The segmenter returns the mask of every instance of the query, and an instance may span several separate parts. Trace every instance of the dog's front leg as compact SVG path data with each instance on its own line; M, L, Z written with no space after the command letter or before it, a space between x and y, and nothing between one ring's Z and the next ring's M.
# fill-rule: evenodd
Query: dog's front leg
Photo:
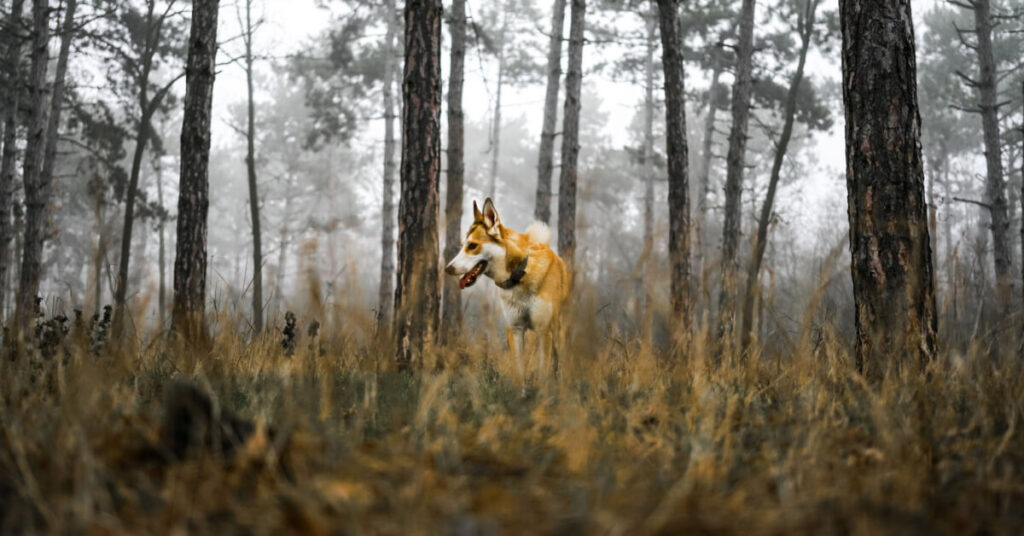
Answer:
M521 379L525 379L523 357L525 346L525 330L506 325L506 337L509 349L515 358L519 375Z

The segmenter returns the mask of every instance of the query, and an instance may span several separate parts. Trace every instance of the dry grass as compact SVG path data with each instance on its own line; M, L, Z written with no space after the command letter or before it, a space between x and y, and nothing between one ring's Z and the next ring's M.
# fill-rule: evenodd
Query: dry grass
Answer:
M389 349L368 337L373 322L354 312L335 310L316 341L300 339L291 358L282 354L279 332L247 342L224 317L207 356L157 340L146 345L99 345L98 355L90 355L88 337L71 334L51 358L34 352L0 363L0 532L119 533L501 534L574 533L625 534L735 533L755 534L1016 533L1024 524L1024 441L1020 432L1024 378L1019 362L997 365L976 356L934 363L926 374L893 374L880 384L868 384L851 369L849 352L827 334L785 356L772 355L744 361L726 357L720 367L708 366L706 336L697 336L692 356L646 349L636 341L593 335L595 326L582 323L563 354L560 380L535 373L521 382L507 357L476 344L432 351L443 367L428 366L411 376L390 371ZM187 376L214 395L215 405L255 421L258 430L232 455L194 451L185 461L172 461L163 438L164 390L170 380Z

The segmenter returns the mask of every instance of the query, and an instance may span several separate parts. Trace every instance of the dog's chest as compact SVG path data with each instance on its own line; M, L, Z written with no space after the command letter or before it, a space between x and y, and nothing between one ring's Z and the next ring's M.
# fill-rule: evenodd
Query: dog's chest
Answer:
M545 328L550 320L550 306L545 302L529 292L515 289L511 290L504 290L500 292L505 318L509 325L515 328L532 330Z

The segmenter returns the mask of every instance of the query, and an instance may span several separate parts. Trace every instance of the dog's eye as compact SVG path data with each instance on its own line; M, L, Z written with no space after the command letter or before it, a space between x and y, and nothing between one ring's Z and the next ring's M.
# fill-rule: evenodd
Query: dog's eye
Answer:
M476 248L480 245L474 242L469 242L466 247L467 251L471 251L476 249Z

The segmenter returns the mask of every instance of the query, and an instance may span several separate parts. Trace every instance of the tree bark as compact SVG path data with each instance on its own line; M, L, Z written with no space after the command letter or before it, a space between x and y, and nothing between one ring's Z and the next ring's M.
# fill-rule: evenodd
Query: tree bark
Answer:
M378 294L378 310L379 326L389 326L394 292L394 282L395 262L394 258L395 234L394 178L395 172L395 131L394 124L396 116L394 94L394 76L396 68L396 61L397 14L393 0L386 0L386 49L382 91L385 119L384 161L382 193L381 267Z
M655 178L654 157L654 115L655 111L654 94L654 69L655 31L657 22L655 13L645 13L646 39L645 70L644 136L643 147L644 196L643 201L643 243L646 260L650 255L653 245L654 205L654 182ZM656 9L662 9L659 3ZM665 9L671 9L670 5Z
M165 234L165 218L161 216L158 223L158 238L159 242L158 261L159 278L158 285L158 301L160 329L166 328L166 257ZM158 159L154 165L156 177L158 202L160 207L164 207L162 165Z
M395 323L396 359L401 369L417 362L422 365L424 348L433 342L437 332L440 301L438 221L440 158L441 66L440 61L442 8L440 0L407 0L405 8L405 58L403 92L402 157L400 174L401 192L399 208L398 268L395 295Z
M712 57L712 71L711 80L708 92L708 110L705 119L701 153L701 165L698 186L697 215L694 236L697 242L694 252L694 271L699 275L703 273L705 256L704 247L704 228L707 217L708 208L707 204L710 193L710 175L713 153L713 146L716 116L718 110L715 101L719 86L719 81L722 70L721 59L719 52L715 50Z
M689 300L689 207L688 148L686 134L684 68L682 52L683 46L678 24L679 0L658 0L665 84L667 144L669 183L669 254L671 269L671 283L672 327L676 335L682 334L689 326L690 305Z
M452 0L449 27L451 41L449 87L448 96L447 188L445 212L445 236L444 261L450 260L458 254L461 244L461 213L463 200L464 166L464 115L462 107L466 42L466 17L465 0ZM443 304L442 335L446 342L450 342L458 333L462 323L461 295L457 280L449 277L444 279L443 288Z
M998 300L1001 315L1005 317L1011 313L1013 288L1012 269L1012 254L1009 235L1010 220L1002 165L998 116L998 98L997 75L992 42L993 27L989 0L976 0L972 1L977 42L976 49L979 62L979 75L976 86L980 97L979 107L981 111L985 152L986 172L985 196L991 215L994 265Z
M746 289L742 303L741 350L746 352L750 343L753 329L754 301L760 286L760 272L767 243L767 236L776 193L781 174L781 170L792 135L795 119L797 101L806 63L806 59L813 35L816 11L819 0L805 0L802 10L798 15L797 30L800 40L800 48L797 66L787 93L784 114L784 124L776 145L776 150L770 175L767 193L759 215L756 239L746 273Z
M742 0L735 80L732 92L732 120L727 157L727 171L725 187L725 199L722 250L722 271L719 307L719 336L727 343L731 341L737 308L736 298L738 283L739 251L742 221L742 190L752 85L753 30L755 15L755 0Z
M504 83L505 67L505 49L507 36L508 16L508 6L504 6L502 16L503 18L498 40L498 69L496 93L491 139L491 160L489 190L488 197L495 199L499 170L500 144L501 126L502 118L501 114L502 108L502 91Z
M202 319L205 308L207 253L207 215L209 203L208 167L211 137L211 111L215 72L215 60L217 48L217 21L219 0L194 0L193 5L187 62L186 90L180 149L181 168L179 184L176 255L174 269L174 309L173 320L175 328L188 339L197 339L204 334Z
M254 30L251 17L252 0L246 0L245 5L246 26L243 37L245 49L245 69L246 73L248 106L247 111L247 152L246 161L250 206L253 246L253 286L252 303L253 329L256 334L263 332L263 285L262 268L263 264L259 202L255 161L255 116L253 70L253 56L252 45Z
M21 28L24 9L24 0L14 0L12 4L9 24L10 36L5 63L10 82L5 95L3 123L4 127L2 157L0 157L0 324L4 326L10 261L9 245L13 234L11 214L17 151L17 122L21 91L19 87L21 80L21 71L20 67L22 38L17 33Z
M33 0L33 35L29 84L31 98L23 167L23 179L26 210L16 315L21 330L27 329L35 313L35 299L38 293L42 267L41 262L44 236L46 199L45 181L41 176L46 140L46 70L48 61L49 25L49 0Z
M551 184L553 169L555 130L557 122L557 109L561 72L561 56L566 0L553 0L551 31L547 60L548 64L548 73L544 105L543 124L538 159L538 180L535 205L535 219L550 224L551 212Z
M569 55L568 71L566 77L566 95L563 114L563 127L558 207L558 246L560 257L572 267L574 263L576 211L577 167L579 148L579 116L581 105L582 59L586 4L586 0L571 0Z
M890 365L921 367L935 356L936 311L920 142L920 118L918 110L913 24L909 0L840 0L846 140L847 178L849 205L851 267L856 311L856 363L860 371L875 378Z

